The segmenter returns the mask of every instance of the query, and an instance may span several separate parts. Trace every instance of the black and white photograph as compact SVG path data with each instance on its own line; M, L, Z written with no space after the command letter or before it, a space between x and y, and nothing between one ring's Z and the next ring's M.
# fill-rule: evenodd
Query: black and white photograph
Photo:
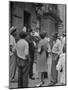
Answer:
M60 4L52 3L41 3L33 2L15 1L9 1L9 87L10 89L25 88L34 88L43 87L66 86L66 45L67 47L66 42L66 4L64 4L58 3Z

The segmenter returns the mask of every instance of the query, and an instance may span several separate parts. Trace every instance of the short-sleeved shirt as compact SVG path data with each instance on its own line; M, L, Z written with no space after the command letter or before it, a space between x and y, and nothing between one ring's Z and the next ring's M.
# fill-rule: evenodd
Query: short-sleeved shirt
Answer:
M15 38L11 35L10 34L9 41L9 45L13 46L12 47L12 53L10 50L10 56L13 55L14 50L15 52L16 43Z
M61 41L58 39L57 39L53 46L52 51L53 53L60 54L62 51L62 47L61 49L62 44L61 46Z
M20 39L17 43L16 45L16 49L18 57L23 58L21 59L26 59L26 55L30 54L29 53L29 47L28 42L24 39Z

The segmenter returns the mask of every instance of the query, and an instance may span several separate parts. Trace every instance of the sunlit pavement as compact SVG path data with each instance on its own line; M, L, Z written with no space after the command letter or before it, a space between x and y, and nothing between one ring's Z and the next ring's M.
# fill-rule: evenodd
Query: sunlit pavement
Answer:
M33 80L29 79L28 87L34 87L40 83L40 79L37 79ZM18 75L17 77L18 73L17 71L16 73L16 77L15 75L16 79L16 82L11 82L10 84L10 88L17 88L18 86L18 82L17 81ZM49 71L48 74L49 72L48 76L50 76L51 66L51 61L52 63L51 56L49 61L48 59L48 66L49 64L48 68L49 66L48 71ZM48 86L50 80L47 78L43 80L46 82L42 85L44 86ZM58 84L57 83L57 85L58 85Z
M40 83L40 79L37 79L33 80L29 79L28 87L34 87L38 84ZM11 82L10 84L10 88L17 88L18 86L18 85L17 81L16 82ZM51 69L51 65L50 67L51 63L51 57L49 61L48 59L48 64L49 66L48 70L50 74ZM49 79L47 78L43 81L45 81L45 84L42 86L48 86L49 82ZM18 76L17 77L18 73L17 71L16 73L16 77L15 75L16 79L17 80ZM49 76L50 76L51 75L49 75Z
M28 87L34 87L41 82L40 81L39 79L33 80L29 79L29 82ZM11 82L10 84L10 88L17 88L18 84L17 81L15 82ZM43 80L45 81L45 85L44 83L43 86L48 86L49 82L49 80L47 79Z

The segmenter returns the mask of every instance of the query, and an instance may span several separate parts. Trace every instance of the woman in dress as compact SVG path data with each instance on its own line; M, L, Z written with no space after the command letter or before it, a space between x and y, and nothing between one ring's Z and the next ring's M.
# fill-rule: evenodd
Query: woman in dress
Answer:
M46 54L48 50L49 45L48 41L46 37L46 33L45 32L41 32L43 33L40 33L41 40L39 42L38 47L38 51L37 64L37 71L41 76L41 81L39 85L36 86L42 86L44 83L44 73L47 72L47 61Z

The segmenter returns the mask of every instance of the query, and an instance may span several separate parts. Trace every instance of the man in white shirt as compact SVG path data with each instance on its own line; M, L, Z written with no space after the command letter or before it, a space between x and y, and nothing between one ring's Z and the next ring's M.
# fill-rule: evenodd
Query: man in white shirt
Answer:
M10 81L14 81L15 77L16 67L16 63L15 52L16 42L14 36L15 31L16 33L16 28L15 27L11 27L10 30L9 34L10 32L9 40L9 45L10 51L9 49L10 61L10 65L9 70L10 68L9 73Z
M23 32L20 33L20 37L21 39L17 42L16 47L17 57L18 71L18 88L24 88L28 87L28 80L29 66L29 56L28 58L29 52L29 47L28 43L25 39L26 35L27 36L26 32L21 31Z
M51 74L51 81L49 85L55 85L57 83L57 79L58 75L57 77L58 73L56 69L56 67L59 57L59 55L62 53L61 42L58 37L58 33L55 33L53 37L53 41L52 54L52 61Z
M10 56L12 56L15 50L16 43L15 39L11 34L9 38L10 50L11 48L10 52Z
M55 43L54 41L53 49L52 47L52 53L59 54L57 55L61 54L62 50L61 46L61 42L58 38Z
M20 39L17 44L16 47L18 57L19 57L25 60L27 59L26 56L27 55L29 54L29 49L28 51L29 47L28 44L24 39Z

